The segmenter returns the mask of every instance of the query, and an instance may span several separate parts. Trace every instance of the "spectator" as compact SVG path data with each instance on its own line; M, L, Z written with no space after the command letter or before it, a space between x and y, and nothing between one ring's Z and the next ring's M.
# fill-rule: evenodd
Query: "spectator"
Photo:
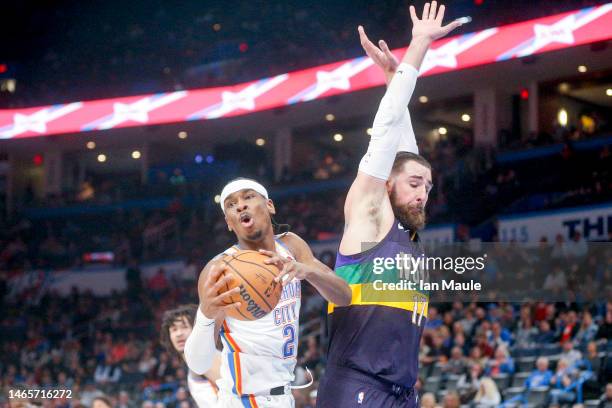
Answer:
M500 374L505 374L512 375L514 372L514 363L512 359L509 355L506 349L502 347L498 347L495 352L494 358L488 363L487 374L491 376L496 376Z
M588 247L586 242L582 236L580 232L576 231L573 236L571 240L567 243L566 248L567 253L569 257L578 258L584 258L588 251Z
M607 340L612 338L612 310L607 310L604 322L599 328L596 335L596 340Z
M539 357L536 361L536 368L525 381L525 388L528 390L537 387L550 386L553 373L549 369L549 360L545 357Z
M450 391L444 396L443 401L443 408L459 408L461 404L460 401L459 395L454 391Z
M533 321L531 317L527 316L528 317L522 317L518 325L516 336L515 346L521 348L530 347L533 343L538 334L537 328L533 325Z
M574 392L571 390L573 370L571 369L569 361L561 357L557 365L557 369L551 380L551 384L552 388L549 396L551 405L557 405L560 403L569 403L573 402L576 396Z
M434 394L430 392L426 392L428 393L424 393L420 399L420 406L423 408L434 408L436 404L436 400Z
M501 326L500 322L493 322L491 327L492 331L489 337L489 344L494 348L502 347L507 348L511 345L511 335L509 331Z
M125 391L120 391L118 401L116 408L135 408L134 405L130 399L129 394Z
M113 406L111 402L107 397L103 396L99 396L94 399L92 404L91 407L94 408L113 408Z
M555 242L552 247L551 253L550 255L552 259L563 260L567 258L568 256L567 244L566 244L562 235L558 233L555 238Z
M591 313L587 311L585 311L582 316L582 320L580 324L580 327L574 338L574 342L580 347L585 345L595 339L598 329L598 327L593 321Z
M474 403L476 403L478 407L496 407L500 404L501 400L501 396L497 387L495 383L491 378L485 377L480 383L479 389L474 399Z
M109 383L116 383L120 380L121 376L121 370L119 366L114 364L113 360L109 357L109 364L102 362L96 367L94 375L94 379L96 383L103 385Z
M569 341L563 343L562 352L560 355L560 359L565 359L570 367L574 367L578 361L579 362L582 358L582 355L580 351L574 349L573 342Z
M575 311L569 311L566 316L564 323L561 328L560 344L563 344L572 340L578 331L579 327L577 323L577 316Z
M586 354L584 358L584 361L588 369L592 371L596 377L602 368L601 359L597 350L597 345L593 340L587 344L586 350Z
M554 292L559 292L567 288L567 281L565 273L560 266L555 266L550 274L548 274L544 282L543 289L548 290Z
M598 408L612 408L612 383L608 383L605 388L605 392L604 393L601 397L598 406Z
M451 356L449 360L442 366L442 372L447 375L460 375L465 372L467 368L467 364L464 357L463 352L461 348L456 346L451 349Z
M93 381L89 380L85 384L84 390L81 393L80 400L82 404L88 407L92 406L93 403L96 398L104 396L103 392L96 388Z
M427 329L436 329L441 326L443 322L438 313L438 309L433 306L429 308L428 313L428 319L425 325L426 330Z
M461 402L465 403L472 400L480 388L480 383L483 370L482 366L479 364L472 364L469 368L469 372L463 374L459 379L457 383L457 387L460 392L461 396Z
M535 342L539 344L549 344L553 342L555 338L555 335L550 326L549 322L545 320L541 320L539 327L539 331L535 338Z

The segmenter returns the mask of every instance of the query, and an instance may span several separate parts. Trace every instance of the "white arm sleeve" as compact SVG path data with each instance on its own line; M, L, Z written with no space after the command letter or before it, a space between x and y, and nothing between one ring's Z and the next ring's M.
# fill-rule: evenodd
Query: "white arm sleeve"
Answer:
M197 374L201 375L211 368L215 356L217 351L215 345L214 333L215 329L215 320L206 318L198 306L193 329L186 342L184 351L186 363L191 370Z
M412 126L410 114L408 109L406 108L405 112L399 124L398 129L400 133L400 140L397 152L409 152L417 154L419 153L418 147L415 134Z
M359 166L359 170L369 175L386 181L390 174L397 151L400 143L403 124L408 123L410 132L412 129L409 113L407 117L407 107L415 87L418 71L409 64L401 63L398 67L394 76L379 106L372 129L372 133L367 153L363 157ZM410 140L409 134L406 141ZM414 132L411 136L414 140ZM416 139L413 144L416 146Z

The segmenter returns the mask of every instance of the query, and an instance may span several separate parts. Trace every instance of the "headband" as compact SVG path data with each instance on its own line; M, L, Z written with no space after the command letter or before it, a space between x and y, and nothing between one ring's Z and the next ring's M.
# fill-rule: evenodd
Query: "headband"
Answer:
M223 189L221 193L220 200L221 209L225 214L224 203L228 196L232 194L241 190L250 189L256 191L267 199L268 199L268 193L265 187L259 183L253 180L247 179L238 179L240 180L235 180L227 184Z

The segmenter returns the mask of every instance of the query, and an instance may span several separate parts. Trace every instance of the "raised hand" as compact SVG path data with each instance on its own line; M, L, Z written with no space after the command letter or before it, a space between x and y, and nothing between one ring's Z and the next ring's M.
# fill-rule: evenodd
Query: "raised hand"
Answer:
M358 29L361 45L368 56L372 59L374 63L382 69L385 75L386 82L389 83L399 64L399 61L391 51L384 40L379 40L379 47L370 41L365 32L364 28L360 25Z
M442 24L446 7L442 4L438 9L436 0L431 3L425 3L421 20L417 16L415 6L410 6L410 14L413 25L412 34L413 38L421 38L426 39L430 42L445 36L453 30L461 25L461 21L456 20L444 26Z

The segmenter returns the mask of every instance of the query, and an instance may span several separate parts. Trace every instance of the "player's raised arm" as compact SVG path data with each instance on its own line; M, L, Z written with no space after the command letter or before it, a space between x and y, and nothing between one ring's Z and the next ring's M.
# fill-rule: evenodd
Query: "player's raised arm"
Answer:
M223 287L233 279L231 273L226 273L223 277L219 278L226 267L213 260L206 265L199 278L198 285L198 291L200 303L196 315L192 331L185 344L185 360L189 368L197 374L203 374L212 368L217 353L216 346L216 334L215 327L223 320L225 310L230 308L239 307L240 303L227 304L232 295L239 292L239 287L220 293Z
M347 255L362 252L361 244L365 242L379 241L388 231L394 218L388 196L386 183L390 175L395 157L401 142L401 129L406 117L406 108L414 90L419 69L429 47L433 41L444 36L462 24L458 21L442 26L445 7L434 2L425 4L421 20L417 16L414 6L410 6L410 13L413 24L412 39L407 52L391 77L387 90L381 101L374 122L368 150L360 162L358 174L349 191L345 204L345 230L340 247L340 252ZM360 31L361 40L365 50L375 61L390 54L385 44L381 54L376 51L361 28ZM416 141L413 141L413 149L416 149Z

